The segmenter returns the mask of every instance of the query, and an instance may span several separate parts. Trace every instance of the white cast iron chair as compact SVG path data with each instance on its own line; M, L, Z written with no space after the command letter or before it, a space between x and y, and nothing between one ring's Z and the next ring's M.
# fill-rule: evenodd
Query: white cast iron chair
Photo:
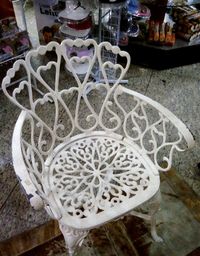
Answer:
M31 204L36 210L44 206L50 216L58 220L60 228L64 236L69 253L73 255L76 246L81 244L88 231L110 221L115 220L129 214L135 215L151 221L151 233L155 241L163 240L156 234L155 223L155 214L159 207L160 198L159 193L160 182L159 171L166 171L170 169L172 161L172 155L175 150L183 151L183 146L192 147L194 143L193 137L184 124L169 111L158 103L143 95L120 85L120 81L124 76L129 67L130 61L130 55L107 42L103 42L98 45L94 40L90 39L84 41L80 39L74 40L66 39L60 44L52 42L28 53L25 60L18 60L8 72L2 83L2 87L6 96L22 110L14 129L12 145L13 160L15 171L30 200ZM81 57L74 56L72 57L66 56L66 47L86 47L93 48L93 55ZM102 48L126 59L124 67L119 64L113 64L108 61L104 63L101 57ZM22 67L27 75L27 80L20 82L18 88L7 89L12 79ZM61 87L59 77L69 69L76 85L70 86L66 83ZM102 74L103 82L94 82L90 77L94 68L98 67ZM89 65L85 76L80 80L76 73L77 65ZM107 68L116 70L116 80L114 84L110 85L107 76ZM43 96L35 94L32 88L33 77L40 86L44 92ZM148 214L140 213L137 208L150 201ZM45 62L35 69L34 60L38 61L45 56ZM28 108L24 99L19 97L26 91L28 99ZM166 164L163 168L159 163L164 160ZM54 80L49 78L55 72ZM66 69L62 70L62 64ZM42 110L46 113L42 116ZM52 51L52 56L48 53Z

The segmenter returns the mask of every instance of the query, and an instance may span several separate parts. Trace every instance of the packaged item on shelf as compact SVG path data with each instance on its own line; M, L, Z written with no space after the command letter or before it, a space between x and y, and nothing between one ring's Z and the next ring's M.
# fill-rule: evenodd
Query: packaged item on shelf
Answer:
M172 19L168 13L166 13L164 18L163 22L159 22L155 20L150 19L149 24L148 42L161 46L172 46L175 44L176 38L176 24Z
M40 31L42 38L42 42L46 44L53 40L56 41L60 41L59 27L61 27L57 24L53 24L52 26L44 26Z
M1 20L0 21L0 38L5 38L3 39L14 36L19 30L17 26L17 25L16 21L14 17L9 17L5 18Z
M175 43L175 25L171 25L171 24L167 22L165 25L165 45L169 46L173 46Z
M191 5L192 6L176 6L171 9L171 15L173 18L173 20L178 22L187 21L189 17L193 17L190 15L193 15L197 13L198 13L198 9Z
M168 5L171 6L183 6L188 5L188 0L168 0Z
M61 25L59 29L60 35L60 39L62 38L66 38L77 39L75 38L87 39L91 34L91 28L79 30L76 30L71 28L66 24L62 24L64 25Z
M46 44L52 40L60 42L65 38L70 38L74 39L77 38L81 38L85 39L91 36L92 29L93 23L92 11L90 7L90 3L86 4L86 1L73 1L67 0L69 1L59 0L50 0L45 2L44 0L34 0L34 6L38 32L41 45L42 44ZM94 4L91 4L92 8L94 8Z
M149 25L149 30L147 42L152 43L158 45L172 46L175 44L176 38L175 28L175 24L170 22L165 22L165 21L162 23L156 22L152 20L150 20Z
M129 40L128 33L126 32L120 32L119 37L119 46L127 46L129 42Z
M160 24L160 28L159 33L160 34L159 39L161 45L163 45L165 42L166 35L165 34L165 23L161 23L163 24Z
M37 27L39 38L41 44L46 44L52 40L56 41L60 41L60 36L58 32L59 28L61 24L58 20L58 16L59 12L65 8L65 2L61 1L57 1L33 0Z
M200 32L196 32L192 34L188 34L181 32L177 32L177 35L183 39L184 39L189 42L191 42L197 40L199 38L200 40Z
M145 6L140 4L141 3L137 0L133 0L129 1L126 8L123 8L126 10L122 12L120 28L120 40L119 44L122 45L126 45L128 44L128 40L129 38L133 38L137 40L143 40L146 38L148 21L150 18L150 10L149 8ZM127 36L127 41L126 39Z
M28 51L31 47L31 41L30 43L29 37L27 31L24 31L17 33L15 38L14 39L14 48L17 55L19 55L26 51Z
M137 37L138 40L143 41L147 40L149 28L149 20L145 19L141 19L137 20L137 23L139 27L139 33Z
M147 6L150 10L151 14L151 20L153 20L160 23L164 22L165 15L167 8L168 0L140 0L140 4L143 5Z
M154 22L155 21L151 20L150 19L149 24L148 39L149 42L153 42L154 40Z
M10 39L8 38L6 39L4 39L0 40L0 62L2 62L11 58L14 56L14 48L12 43Z
M155 22L154 27L154 34L153 41L156 43L160 42L159 41L160 35L159 26L160 28L159 22Z
M139 35L140 29L138 24L135 20L131 19L130 22L130 24L128 28L127 33L129 37L137 37Z
M89 8L86 7L82 5L80 1L76 2L77 1L69 1L65 3L67 4L66 5L65 9L58 14L58 19L64 24L60 26L60 30L62 37L65 38L69 37L74 39L78 37L84 39L88 38L91 34L92 26L93 26L92 19L92 14Z
M128 3L127 10L128 8L128 13L133 16L139 18L148 18L146 19L150 18L151 13L149 8L147 6L140 4L139 0L130 0Z
M61 22L65 22L70 24L71 21L72 25L75 21L78 23L80 23L88 19L88 18L90 14L90 10L84 6L82 5L80 1L66 1L66 4L65 9L58 14L59 19Z
M173 7L172 10L171 15L174 21L176 21L177 29L176 33L178 37L190 42L197 39L199 37L200 31L200 11L194 6L185 6L183 7Z
M27 31L20 31L17 25L16 21L14 17L7 17L7 18L0 20L0 50L1 48L0 55L0 62L3 61L7 60L13 57L17 57L31 48L31 44Z
M26 53L31 47L31 43L29 39L29 36L26 30L23 30L21 26L20 28L19 23L18 24L19 19L18 13L16 13L16 8L15 8L18 4L22 5L22 0L21 2L16 0L17 1L5 0L1 0L0 17L0 66L1 70L0 75L0 81L2 80L5 75L7 71L13 64L15 60L20 58L24 58Z

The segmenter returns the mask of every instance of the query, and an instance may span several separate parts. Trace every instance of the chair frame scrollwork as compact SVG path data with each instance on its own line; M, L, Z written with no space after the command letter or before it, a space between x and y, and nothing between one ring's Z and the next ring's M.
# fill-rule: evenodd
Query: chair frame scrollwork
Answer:
M15 125L12 142L13 161L16 174L29 197L31 205L36 209L44 207L51 217L57 219L66 242L70 255L73 255L75 248L80 245L90 229L119 218L131 214L151 221L151 233L154 240L159 241L163 240L156 233L155 215L159 207L160 197L159 190L160 184L159 171L166 171L170 169L172 164L172 156L175 151L183 151L194 146L194 138L188 129L174 114L157 102L120 84L130 65L130 55L118 47L106 42L98 44L92 39L83 40L79 39L75 40L67 39L60 44L52 42L35 50L31 50L26 56L25 60L17 60L8 72L2 83L2 89L7 97L22 110ZM60 88L60 82L61 66L64 61L76 85L68 88ZM65 47L83 47L93 47L93 56L67 56ZM12 79L22 67L28 78L20 83L11 93L7 89ZM109 61L103 62L101 54L102 49L109 51L125 60L125 64L113 63ZM46 56L48 52L53 52L56 58L35 68L32 60ZM53 122L49 125L37 111L43 108L47 108L51 105ZM33 77L46 92L35 99L33 93ZM84 77L79 78L74 67L75 62L77 66L87 62L88 68ZM97 66L100 71L104 80L100 82L91 80L91 75ZM106 69L114 69L117 74L114 84L110 85ZM42 73L47 75L53 68L55 72L53 86L48 84ZM91 96L93 92L103 97L97 112L96 105L91 104L95 97ZM135 208L139 207L146 203L149 203L150 214L139 213ZM22 102L17 97L25 90L30 102L28 107ZM73 111L65 101L65 96L71 96L75 103ZM24 137L22 131L26 122L28 124L29 140ZM60 109L65 113L67 122L60 122ZM131 97L133 105L131 109L126 105L126 97ZM169 123L176 132L176 137L172 136ZM165 168L159 163L165 161ZM84 112L88 113L83 119Z

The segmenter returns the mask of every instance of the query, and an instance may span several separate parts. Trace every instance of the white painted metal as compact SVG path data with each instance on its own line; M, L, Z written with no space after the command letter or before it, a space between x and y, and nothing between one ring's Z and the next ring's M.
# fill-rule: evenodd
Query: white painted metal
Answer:
M163 240L156 234L155 223L155 214L159 207L160 198L159 193L160 180L158 171L166 171L170 169L172 162L172 155L175 150L183 151L182 144L184 140L189 148L195 144L192 135L183 123L168 110L156 102L141 94L123 87L120 83L129 67L130 63L130 55L107 42L103 42L98 45L94 40L88 39L84 41L80 39L74 40L66 39L60 44L52 42L28 53L25 60L18 60L8 72L2 83L2 87L5 94L12 102L22 109L14 130L12 145L13 159L15 171L30 198L31 205L36 209L44 207L52 218L57 219L64 236L70 255L73 255L76 246L80 245L89 230L105 223L122 217L127 214L132 214L150 220L152 225L151 232L153 238L157 241ZM59 85L61 61L63 57L74 78L77 85L68 89L60 89ZM66 54L66 47L79 47L91 45L94 50L93 55L80 58L76 56L69 58ZM102 61L101 52L104 47L116 54L125 57L126 61L125 66ZM21 66L25 69L28 77L27 81L21 81L11 94L7 90L9 83ZM57 57L55 61L49 60L47 64L34 69L31 61L32 57L40 57L53 49ZM53 119L52 125L48 125L37 111L40 106L50 107L55 109L49 119ZM33 99L32 76L48 91L37 99ZM74 62L79 63L88 62L88 70L84 78L80 80L73 66ZM41 74L44 70L48 73L53 65L55 69L55 75L54 88L48 84ZM101 94L101 89L104 89L103 100L98 108L91 103L90 93L94 91ZM93 69L98 63L103 76L103 82L94 82L89 79ZM110 86L106 72L108 66L116 70L118 75L114 83ZM18 100L18 95L27 89L29 100L29 108ZM140 206L149 201L149 215L138 212L135 208ZM74 98L75 105L73 111L65 101L65 96L76 94ZM60 123L59 114L60 108L64 109L67 122ZM29 140L22 134L23 126L28 122ZM129 108L131 104L126 104L127 97L132 97L133 107ZM163 159L166 163L164 168L160 164ZM87 108L87 118L82 118ZM173 137L169 123L173 128ZM83 102L86 108L82 108ZM165 153L160 157L161 152Z

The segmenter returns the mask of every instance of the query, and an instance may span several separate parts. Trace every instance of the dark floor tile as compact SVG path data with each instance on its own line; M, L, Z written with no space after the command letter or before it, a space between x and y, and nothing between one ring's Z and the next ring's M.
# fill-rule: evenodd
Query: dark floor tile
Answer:
M99 256L118 256L116 251L113 247L111 243L106 234L105 229L104 227L100 227L100 228L92 230L89 234L89 238L91 242L91 243L96 255Z
M112 222L106 225L106 232L108 236L110 241L112 242L112 246L114 247L117 252L117 255L130 256L136 256L138 255L136 250L133 244L130 240L123 225L122 226L122 221L118 221L116 222Z
M4 166L11 165L12 165L12 160L11 145L11 141L8 141L7 138L3 137L2 138L0 134L0 168L4 168Z
M6 164L0 167L0 192L1 190L0 197L0 210L4 204L5 204L9 197L11 193L15 187L18 182L17 178L12 165L10 164Z
M20 110L6 98L5 102L1 110L0 115L0 136L3 138L7 139L7 141L10 141L12 136L13 129L17 119L20 112Z
M196 220L200 222L200 202L198 197L188 185L186 182L181 179L176 175L176 171L175 169L171 169L170 171L164 174L169 184L175 192L176 194L179 198L186 206Z
M62 235L60 235L60 236L48 242L43 245L37 247L25 253L19 255L22 256L51 256L49 255L58 256L64 256L68 255L67 252L66 246ZM81 248L78 247L75 253L75 256L95 256L93 249L90 244L90 241L86 241L88 240L86 238L84 242L81 247Z
M47 222L50 218L44 209L40 210L37 211L32 208L26 196L24 191L19 183L17 183L17 185L9 196L9 197L4 204L0 211L0 219L2 220L0 223L0 241L7 239L20 233L38 226Z
M138 239L146 234L150 235L149 234L149 230L143 219L133 216L126 216L123 221L123 224L125 228L130 240L134 242L138 240Z
M197 248L192 252L187 255L188 256L199 256L200 254L200 247Z
M23 232L9 239L0 242L0 255L10 256L12 255L13 256L21 254L25 252L27 252L28 255L32 249L36 247L38 247L42 244L43 245L47 243L48 241L53 239L61 235L61 233L59 229L57 221L52 220L40 226L25 232Z

